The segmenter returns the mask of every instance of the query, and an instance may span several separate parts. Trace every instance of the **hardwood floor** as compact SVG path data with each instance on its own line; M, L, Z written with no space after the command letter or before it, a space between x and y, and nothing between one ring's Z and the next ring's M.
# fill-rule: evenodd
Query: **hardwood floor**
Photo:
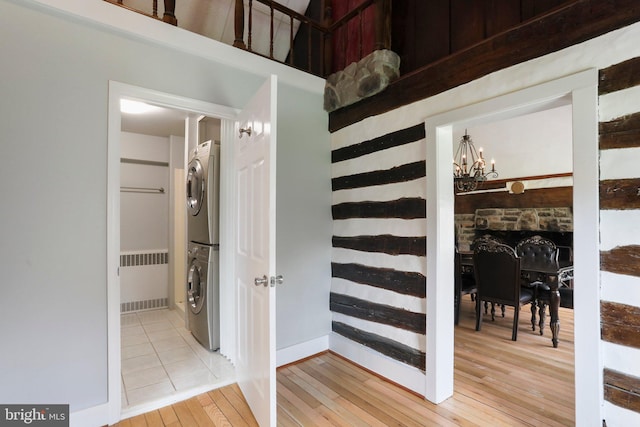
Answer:
M493 323L488 315L483 322L482 331L476 333L472 302L466 297L461 308L460 324L455 329L455 358L454 395L443 403L435 405L360 368L332 353L325 353L304 361L278 369L277 378L278 425L283 426L493 426L569 426L574 424L573 310L560 309L561 328L559 348L553 349L547 324L544 337L530 329L528 305L521 310L517 343L510 340L513 309L507 308L506 318L497 317ZM238 387L234 384L119 423L121 427L138 426L255 426L256 422L249 410Z

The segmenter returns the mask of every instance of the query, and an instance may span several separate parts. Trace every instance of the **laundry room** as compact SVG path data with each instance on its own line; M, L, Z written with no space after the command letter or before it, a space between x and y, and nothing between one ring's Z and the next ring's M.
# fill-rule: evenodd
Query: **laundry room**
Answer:
M185 169L189 149L185 145L185 127L189 112L148 106L152 110L141 113L127 113L123 111L122 122L120 164L120 297L122 313L161 308L177 309L183 318L185 313L187 265L187 216L185 183L187 179ZM211 140L220 142L220 120L201 116L190 118L197 124L198 144Z

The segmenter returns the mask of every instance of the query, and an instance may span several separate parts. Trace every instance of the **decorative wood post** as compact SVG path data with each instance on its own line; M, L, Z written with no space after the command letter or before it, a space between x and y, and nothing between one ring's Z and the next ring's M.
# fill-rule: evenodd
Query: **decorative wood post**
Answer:
M244 7L243 0L235 0L235 17L234 24L235 38L233 44L234 47L237 47L243 49L247 49L243 39L244 37Z
M375 0L374 18L375 34L374 50L386 49L390 49L391 45L391 0Z
M172 25L177 26L177 19L175 16L175 0L164 0L164 12L163 16L162 21L168 23Z

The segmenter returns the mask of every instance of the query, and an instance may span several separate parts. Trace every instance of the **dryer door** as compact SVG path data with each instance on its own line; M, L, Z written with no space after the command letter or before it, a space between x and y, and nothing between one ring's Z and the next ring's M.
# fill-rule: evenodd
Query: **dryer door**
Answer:
M203 275L201 264L195 257L190 264L187 279L187 295L189 308L193 314L199 314L204 304L206 297L206 271Z
M204 178L204 171L199 159L194 159L189 163L186 181L186 189L187 205L188 211L192 216L196 216L200 211L204 202L205 188L206 186Z

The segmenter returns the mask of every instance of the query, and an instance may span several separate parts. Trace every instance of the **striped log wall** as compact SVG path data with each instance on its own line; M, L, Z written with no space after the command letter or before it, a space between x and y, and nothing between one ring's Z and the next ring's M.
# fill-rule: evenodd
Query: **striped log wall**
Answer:
M426 118L588 69L598 69L600 74L598 103L600 158L600 270L602 391L602 407L596 410L608 425L640 425L640 339L640 181L640 50L640 23L495 73L447 91L338 128L332 134L334 192L333 205L335 214L333 244L332 315L336 345L331 341L331 348L360 364L413 390L422 391L406 376L394 374L408 367L424 368L415 351L422 357L425 350L425 336L412 326L417 314L424 313L426 300L413 291L412 274L426 275L424 245L426 220L418 217L416 199L425 198L425 178L410 165L424 162L426 155L421 123ZM396 361L391 368L370 358L381 353ZM414 209L410 217L398 217L393 213L400 205ZM405 314L402 325L383 320L386 315ZM386 216L380 214L381 202L389 206ZM586 410L583 402L577 402L576 410ZM413 131L421 133L412 137L405 137Z
M370 348L389 357L421 370L425 370L425 310L426 274L425 270L426 224L424 125L419 124L375 138L332 150L332 185L333 195L332 210L334 222L332 269L332 288L330 299L333 332Z
M640 172L638 168L640 161L640 56L602 69L599 74L599 100L600 108L599 145L601 158L600 171L601 247L602 294L601 309L601 335L604 342L604 398L607 402L630 411L640 413L640 369L638 362L640 346Z

